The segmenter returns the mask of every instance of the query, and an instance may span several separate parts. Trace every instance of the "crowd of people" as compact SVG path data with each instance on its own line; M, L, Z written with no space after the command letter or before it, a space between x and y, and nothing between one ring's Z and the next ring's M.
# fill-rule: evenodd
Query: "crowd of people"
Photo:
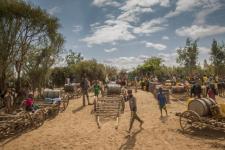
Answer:
M177 78L175 75L170 78L171 84L175 86L178 82L182 82L185 84L186 82L191 83L190 94L191 98L193 96L198 98L207 96L212 99L216 101L216 95L221 92L221 87L225 89L225 78L221 78L209 76L204 75L203 77L196 77L190 78L185 81ZM81 78L80 86L82 94L83 106L90 105L94 105L94 111L96 111L96 104L99 97L105 97L105 92L107 85L110 81L109 80L103 81L95 80L91 83L85 75ZM128 81L123 79L119 79L112 82L112 83L121 85L121 93L123 97L122 108L122 113L125 108L125 102L129 102L130 109L131 113L130 125L128 131L130 134L134 121L136 120L140 122L140 128L144 122L137 114L137 100L133 93L132 89L128 85ZM153 88L151 82L159 82L158 78L155 76L153 77L145 77L141 78L135 77L132 82L134 87L134 92L137 92L138 86L143 90L149 91ZM166 106L168 101L164 93L162 88L159 88L157 93L156 98L158 102L161 117L163 117L163 109L165 112L167 116L168 114ZM27 98L23 101L22 105L24 106L26 111L31 111L33 112L39 108L35 105L33 95L29 94ZM95 102L91 103L89 95L90 90L94 93L94 101Z
M167 78L167 81L170 81L172 86L176 86L177 84L182 85L186 88L186 90L190 92L190 96L192 97L196 97L200 98L203 97L207 97L211 98L215 100L217 94L218 95L225 96L225 77L211 76L204 75L202 76L196 76L184 78L182 78L178 77L174 75L169 78ZM166 81L166 79L162 80L164 81L159 81L157 77L155 76L151 77L144 77L140 78L137 80L135 85L137 85L139 84L142 90L151 91L152 91L153 87L152 86L154 82L160 82L162 83Z
M217 76L207 76L205 75L201 77L197 76L193 76L192 78L183 79L183 80L175 76L168 78L171 82L172 86L176 86L178 84L176 83L181 83L185 86L187 85L185 84L192 85L189 88L191 98L192 97L200 98L203 97L208 97L214 100L216 100L216 96L220 91L221 93L220 87L225 88L224 78L220 78ZM120 84L122 88L121 87L121 92L123 96L124 101L122 104L122 110L124 110L125 106L125 102L129 102L131 113L131 118L129 132L131 131L134 120L138 120L142 126L143 122L138 116L137 113L137 108L136 99L132 92L129 88L127 80L123 80L119 79L114 83L116 84ZM104 96L104 92L106 87L104 83L97 80L94 81L92 85L90 85L90 83L86 77L84 77L81 82L81 86L83 97L83 104L85 107L85 100L86 98L89 105L90 105L88 93L92 88L95 96L94 101L94 105L96 105L96 101L100 94L101 92L102 96ZM140 78L136 76L132 82L132 86L134 86L134 93L135 91L136 93L139 86L142 90L151 91L153 87L151 83L155 82L159 82L158 78L155 76L151 77L144 77ZM167 98L163 92L163 88L159 88L157 95L156 93L156 98L158 102L161 117L163 117L163 111L164 109L166 115L168 115L167 109L166 106L168 101ZM106 84L110 81L107 81Z

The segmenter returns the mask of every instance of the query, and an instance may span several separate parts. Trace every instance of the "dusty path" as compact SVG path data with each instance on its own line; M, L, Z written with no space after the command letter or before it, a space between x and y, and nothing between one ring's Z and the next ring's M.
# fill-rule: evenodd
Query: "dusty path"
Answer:
M125 113L121 116L118 130L115 130L113 121L107 122L103 125L102 129L98 129L96 124L94 115L91 114L92 106L81 107L81 99L71 100L69 106L65 112L60 114L55 119L48 121L41 127L33 131L27 133L4 145L3 150L61 150L65 149L78 150L85 150L89 149L104 150L130 149L157 150L187 150L194 149L202 150L225 149L225 133L210 131L204 131L190 135L191 134L182 134L179 129L180 129L178 119L174 114L178 111L184 111L186 107L179 103L173 103L168 106L169 113L169 117L161 119L159 117L159 112L157 104L152 94L140 91L136 95L138 102L138 114L145 122L143 126L144 130L140 130L137 122L134 123L132 136L128 137L126 132L129 125L130 113L128 105L127 103L126 106Z

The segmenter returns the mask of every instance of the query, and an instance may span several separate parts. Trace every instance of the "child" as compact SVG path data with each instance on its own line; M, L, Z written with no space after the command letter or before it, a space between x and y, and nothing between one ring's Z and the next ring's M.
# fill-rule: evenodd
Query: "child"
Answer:
M33 98L33 94L29 94L27 99L25 99L23 103L25 106L25 110L28 111L33 111L33 105L34 101Z
M162 92L162 88L159 88L159 92L157 96L159 106L161 114L161 118L163 116L162 113L162 109L164 109L166 113L167 116L168 114L167 115L166 102L166 98L164 94Z
M127 91L125 87L123 86L121 89L121 93L123 98L122 99L122 104L121 102L122 105L121 112L124 113L125 107L125 103L127 96Z
M213 99L215 101L216 90L213 85L210 85L209 87L208 94L209 98Z
M35 110L39 109L39 106L34 104L33 94L29 94L27 99L24 100L23 105L25 105L25 109L26 111L30 111L34 112Z
M137 114L137 110L136 99L133 95L132 92L132 90L128 90L128 96L127 101L128 99L131 113L130 125L128 133L130 133L134 122L134 120L136 120L140 122L140 126L142 129L142 125L144 122L145 121L141 120Z
M100 87L98 83L98 81L96 81L93 87L94 91L95 98L94 99L94 111L96 111L97 99L101 88Z
M98 97L100 91L100 87L98 83L98 81L96 81L93 87L94 89L94 93L95 97Z

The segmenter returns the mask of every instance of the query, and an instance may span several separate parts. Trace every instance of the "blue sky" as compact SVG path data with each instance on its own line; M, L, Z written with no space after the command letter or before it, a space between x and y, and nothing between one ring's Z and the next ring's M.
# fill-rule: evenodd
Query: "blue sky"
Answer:
M72 49L73 51L82 53L86 59L94 58L101 62L121 68L130 69L140 64L149 57L153 56L162 57L165 61L165 65L176 65L176 49L185 45L185 41L187 37L194 39L199 39L198 45L200 53L199 58L199 62L209 58L209 52L211 43L214 38L221 43L225 38L225 0L26 0L29 2L44 9L50 14L58 17L61 25L60 31L64 36L66 41L64 46L66 50Z

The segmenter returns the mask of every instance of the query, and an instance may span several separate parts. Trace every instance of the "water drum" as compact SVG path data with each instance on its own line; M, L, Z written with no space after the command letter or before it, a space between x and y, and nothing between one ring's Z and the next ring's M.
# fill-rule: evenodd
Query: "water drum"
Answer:
M166 87L171 87L172 85L172 81L170 80L166 80L164 84Z
M74 92L75 91L75 87L76 87L75 83L70 83L72 84L65 84L64 86L64 90L67 92Z
M160 83L156 82L152 82L152 92L154 92L156 88L157 85L160 85Z
M191 110L197 113L198 114L200 115L198 116L207 116L211 115L210 107L216 104L215 101L209 98L198 98L200 99L195 99L191 101L190 102L188 105L188 110Z
M121 86L118 84L111 83L107 85L107 95L112 95L117 94L115 95L120 95L121 91Z
M60 96L60 90L57 90L45 89L43 93L43 96L46 98L59 98Z
M185 86L172 86L172 92L175 93L184 93L186 91Z

